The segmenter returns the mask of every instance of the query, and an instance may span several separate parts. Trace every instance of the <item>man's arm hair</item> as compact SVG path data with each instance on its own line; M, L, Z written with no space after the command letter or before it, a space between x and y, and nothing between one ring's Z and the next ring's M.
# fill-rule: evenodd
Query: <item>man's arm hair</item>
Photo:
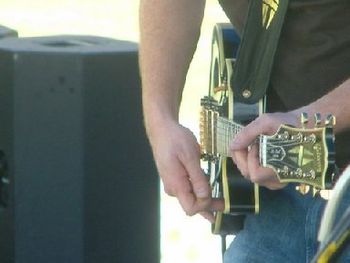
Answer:
M192 59L200 33L201 24L203 17L205 4L205 0L141 0L140 5L140 65L142 81L143 97L143 106L145 117L146 127L149 135L153 133L153 128L156 129L163 120L168 120L177 121L180 102L188 68Z

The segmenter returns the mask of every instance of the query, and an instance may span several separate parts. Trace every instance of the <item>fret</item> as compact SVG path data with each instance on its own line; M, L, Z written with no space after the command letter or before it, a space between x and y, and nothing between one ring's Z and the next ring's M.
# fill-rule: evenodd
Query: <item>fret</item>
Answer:
M216 147L217 153L223 156L228 157L230 153L229 149L229 145L230 143L238 133L242 130L243 126L223 117L217 117L216 125L214 128L215 132L214 130L213 134L217 135L213 138L216 142Z

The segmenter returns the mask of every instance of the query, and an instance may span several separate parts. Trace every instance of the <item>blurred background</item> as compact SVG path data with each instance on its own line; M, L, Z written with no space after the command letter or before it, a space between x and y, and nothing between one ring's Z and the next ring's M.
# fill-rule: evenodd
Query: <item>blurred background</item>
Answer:
M137 42L139 38L138 27L138 0L127 1L123 0L49 0L1 0L0 17L0 24L18 31L20 37L58 35L64 34L93 35ZM210 224L199 216L187 217L183 212L175 199L165 196L161 186L161 263L168 263L220 263L221 259L220 239L210 233ZM206 94L209 80L210 44L213 25L218 22L228 21L216 0L207 0L207 4L201 37L192 63L189 72L183 96L180 118L183 125L190 128L198 137L198 115L200 98Z

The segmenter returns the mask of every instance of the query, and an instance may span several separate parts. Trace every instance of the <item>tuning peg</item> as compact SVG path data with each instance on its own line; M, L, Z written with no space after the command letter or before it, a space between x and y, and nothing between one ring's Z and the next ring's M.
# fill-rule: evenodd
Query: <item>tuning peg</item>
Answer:
M305 184L301 184L298 186L296 186L296 190L303 195L306 195L310 190L310 186Z
M306 112L302 112L300 118L301 123L303 128L305 128L307 123L308 123L308 114Z
M314 187L313 186L312 193L313 197L315 197L320 194L320 189L318 189Z
M322 198L326 200L329 200L331 196L332 192L332 190L328 190L324 189L325 190L320 190L320 193L319 193Z
M328 115L327 116L325 121L325 125L328 127L334 127L336 124L336 119L334 115L330 114Z
M320 127L321 125L321 114L319 113L315 113L314 115L315 123L315 127Z

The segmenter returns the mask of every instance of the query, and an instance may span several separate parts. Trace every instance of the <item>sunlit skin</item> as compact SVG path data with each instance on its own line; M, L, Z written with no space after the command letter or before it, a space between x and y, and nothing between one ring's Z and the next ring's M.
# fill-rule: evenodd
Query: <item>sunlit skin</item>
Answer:
M222 211L224 207L223 200L215 200L211 198L211 191L207 179L200 168L200 152L196 138L188 129L179 124L178 117L182 91L185 81L188 68L196 48L204 12L205 0L190 1L184 0L140 0L140 63L142 80L143 106L146 128L152 148L159 174L163 182L166 193L177 198L186 214L191 215L200 214L211 221L214 219L211 211ZM274 113L264 114L248 125L236 137L230 145L231 155L242 174L248 179L270 189L279 189L285 186L278 182L277 178L271 169L261 167L258 160L258 146L253 143L256 137L261 134L273 135L281 124L300 125L300 113L305 112L312 116L317 112L324 116L331 113L337 117L335 132L348 129L350 125L350 105L348 101L350 97L350 80L345 82L323 97L304 107L285 113ZM312 121L308 125L313 126Z

